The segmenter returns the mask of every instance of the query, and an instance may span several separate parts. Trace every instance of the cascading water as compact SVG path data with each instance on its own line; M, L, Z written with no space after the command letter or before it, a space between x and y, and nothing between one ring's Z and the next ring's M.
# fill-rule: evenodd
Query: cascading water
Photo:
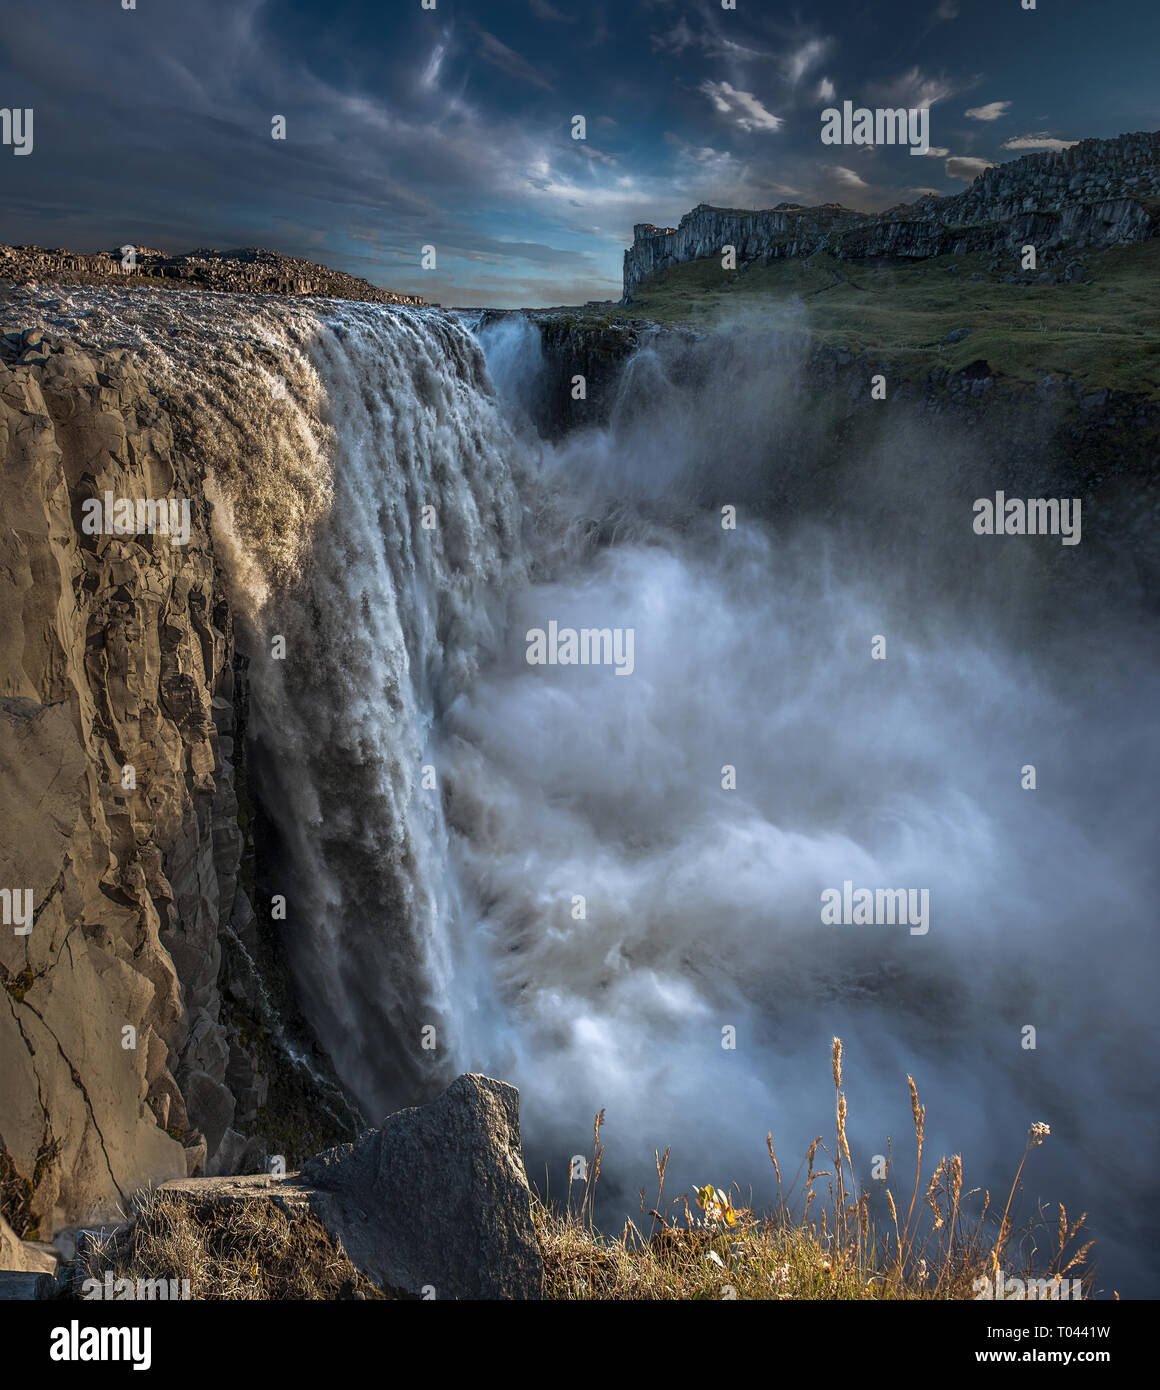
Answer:
M906 1072L916 1075L928 1107L928 1152L963 1152L969 1186L1008 1183L1031 1121L1048 1120L1054 1136L1036 1155L1032 1194L1093 1212L1106 1284L1152 1292L1147 1253L1156 1233L1128 1227L1121 1212L1146 1210L1154 1136L1145 1068L1156 948L1147 931L1158 886L1151 836L1157 661L1147 630L1081 546L1070 577L1048 538L979 539L970 531L971 448L932 450L918 428L860 448L824 449L799 397L802 362L790 340L748 324L704 347L690 372L649 346L627 367L610 425L544 447L531 434L529 407L547 370L534 327L519 318L479 332L498 399L468 329L452 315L325 304L247 306L226 296L72 294L55 302L44 321L138 353L203 452L251 660L253 734L264 803L282 838L277 876L303 1007L339 1070L372 1113L423 1098L453 1070L481 1069L519 1084L530 1174L558 1191L605 1108L605 1211L620 1216L652 1172L652 1149L673 1146L668 1195L711 1180L770 1195L767 1129L786 1159L830 1128L829 1038L845 1038L852 1146L859 1172L910 1132ZM929 889L930 928L822 926L819 894L844 883ZM633 674L598 665L528 665L526 633L550 625L634 631ZM1020 789L1022 765L1037 765L1039 790ZM887 660L870 660L873 636L885 635Z

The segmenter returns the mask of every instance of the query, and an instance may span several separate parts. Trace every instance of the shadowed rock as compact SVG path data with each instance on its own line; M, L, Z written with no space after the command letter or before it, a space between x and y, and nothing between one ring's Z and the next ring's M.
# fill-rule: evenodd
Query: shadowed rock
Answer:
M542 1264L531 1218L530 1199L520 1145L518 1092L513 1086L479 1075L461 1075L430 1105L397 1111L354 1143L323 1152L304 1166L299 1180L314 1187L309 1206L344 1248L354 1264L383 1287L418 1296L432 1288L437 1299L538 1299L542 1292Z

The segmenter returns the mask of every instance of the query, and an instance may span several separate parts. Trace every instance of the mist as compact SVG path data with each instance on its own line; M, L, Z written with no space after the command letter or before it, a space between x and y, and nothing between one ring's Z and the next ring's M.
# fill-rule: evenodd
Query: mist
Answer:
M571 1155L590 1153L593 1115L605 1110L602 1215L637 1214L640 1186L655 1187L654 1150L672 1146L667 1193L735 1181L760 1204L775 1189L765 1132L791 1170L817 1134L831 1135L830 1038L844 1038L855 1162L862 1182L890 1135L902 1174L914 1160L907 1073L927 1106L927 1156L962 1152L968 1186L1006 1194L1032 1122L1049 1122L1053 1137L1030 1159L1018 1213L1030 1218L1039 1199L1090 1212L1102 1288L1155 1292L1139 1210L1146 1207L1156 1140L1145 1075L1156 953L1150 921L1157 885L1150 787L1155 775L1156 649L1144 616L1124 610L1103 553L1065 570L1055 537L977 537L971 529L972 465L912 419L857 451L829 457L811 445L826 432L802 417L804 356L793 332L737 324L728 340L676 361L650 346L627 367L609 427L540 445L526 543L531 582L513 600L505 652L449 707L441 728L453 860L468 905L465 927L488 947L484 978L458 980L466 1065L496 1072L520 1085L530 1174L560 1195ZM524 632L555 619L561 626L635 629L635 670L526 664ZM858 887L929 889L930 930L919 936L903 925L822 925L820 894L847 881ZM521 364L531 394L544 362L511 322L483 341L492 375L518 423ZM723 529L721 507L737 506L736 530ZM1023 766L1036 767L1037 789L1022 789ZM885 660L871 659L873 638L885 637Z

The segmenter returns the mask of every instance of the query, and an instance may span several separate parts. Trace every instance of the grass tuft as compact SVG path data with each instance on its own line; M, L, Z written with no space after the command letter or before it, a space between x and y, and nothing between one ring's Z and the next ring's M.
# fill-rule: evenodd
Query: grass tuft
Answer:
M1045 1211L1014 1240L1010 1218L1029 1153L1050 1134L1046 1125L1033 1124L998 1227L989 1217L990 1195L985 1193L970 1219L964 1212L964 1173L961 1155L940 1158L923 1187L926 1111L913 1078L908 1076L915 1141L915 1170L904 1224L887 1173L875 1183L859 1186L847 1138L848 1108L843 1086L842 1041L834 1038L831 1061L835 1093L835 1137L832 1154L821 1136L812 1143L787 1191L770 1133L766 1142L779 1194L774 1211L761 1216L742 1208L736 1184L728 1193L709 1185L665 1202L664 1186L670 1151L656 1154L657 1197L650 1206L641 1191L641 1221L626 1220L619 1236L598 1231L592 1215L604 1146L599 1139L605 1112L596 1117L593 1153L577 1198L571 1182L561 1207L534 1196L532 1213L546 1268L546 1297L560 1300L617 1299L931 1300L975 1299L980 1278L1017 1275L1031 1289L1053 1291L1065 1274L1081 1280L1087 1297L1095 1274L1085 1270L1092 1243L1074 1248L1085 1218L1070 1225L1062 1204L1053 1230L1054 1254L1037 1268L1037 1230L1046 1224Z

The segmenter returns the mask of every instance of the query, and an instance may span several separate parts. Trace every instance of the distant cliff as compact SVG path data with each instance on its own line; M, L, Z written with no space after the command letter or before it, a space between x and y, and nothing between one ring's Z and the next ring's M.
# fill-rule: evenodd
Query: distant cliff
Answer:
M144 282L160 287L195 288L224 292L287 295L310 295L385 304L423 305L423 298L376 287L368 281L307 261L260 248L245 248L228 251L200 249L176 257L152 248L134 247L133 270L124 269L122 248L90 255L32 246L0 246L0 280L26 280L78 284L116 283L122 287Z
M894 257L909 259L1003 249L1031 242L1043 254L1063 246L1103 247L1144 241L1160 232L1160 132L1125 135L1111 140L1085 140L1063 152L1034 154L984 171L964 193L945 198L933 196L874 215L862 214L831 203L811 208L786 202L771 210L747 211L700 205L684 216L676 229L636 224L633 245L624 254L624 303L644 279L670 266L720 254L723 245L735 246L738 264L807 256L823 249L839 259Z

